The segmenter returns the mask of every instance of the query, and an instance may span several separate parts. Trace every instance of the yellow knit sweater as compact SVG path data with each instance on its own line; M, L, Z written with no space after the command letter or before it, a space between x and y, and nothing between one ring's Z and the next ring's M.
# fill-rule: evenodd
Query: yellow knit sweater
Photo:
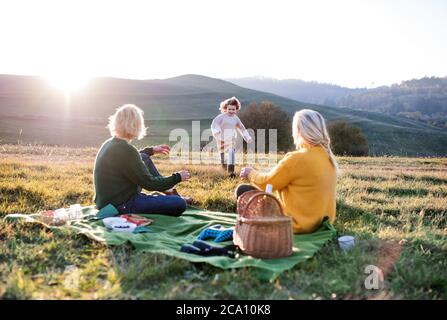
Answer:
M252 169L249 177L250 181L263 190L265 190L266 184L271 184L276 195L284 207L286 215L292 217L294 233L309 233L315 231L319 226L325 216L328 216L331 222L335 221L336 209L335 191L336 185L336 172L324 148L320 146L315 146L302 150L288 153L270 172L265 174Z

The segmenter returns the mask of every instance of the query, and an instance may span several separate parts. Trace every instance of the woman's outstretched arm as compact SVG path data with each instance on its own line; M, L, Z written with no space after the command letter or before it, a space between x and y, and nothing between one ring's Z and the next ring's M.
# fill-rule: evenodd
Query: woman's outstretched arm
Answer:
M256 170L253 170L249 173L248 178L251 182L260 188L260 189L265 190L267 184L271 184L274 190L280 190L287 186L295 177L296 159L289 154L287 154L270 172L266 173L262 173Z
M157 176L151 175L149 171L143 162L137 150L134 147L130 146L125 151L124 156L124 160L122 164L121 170L122 174L128 178L133 183L147 190L152 191L164 191L172 188L178 183L182 181L181 173L174 173L170 176Z

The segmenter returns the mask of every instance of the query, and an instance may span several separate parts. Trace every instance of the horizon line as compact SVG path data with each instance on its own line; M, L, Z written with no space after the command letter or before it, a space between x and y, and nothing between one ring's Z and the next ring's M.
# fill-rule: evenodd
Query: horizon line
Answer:
M390 87L394 85L399 85L407 81L417 80L421 80L426 78L430 78L447 79L447 75L443 76L428 75L418 78L405 79L388 85L366 86L359 86L355 87L345 86L334 83L327 82L323 82L316 80L305 80L298 78L279 78L267 76L258 75L237 77L217 77L195 73L188 73L164 78L140 78L134 77L134 78L122 76L102 75L95 75L85 77L90 80L103 78L123 80L142 81L147 81L168 80L170 79L188 76L196 76L231 82L231 80L254 79L258 79L263 80L263 79L276 81L280 82L285 81L300 81L306 83L313 83L321 85L327 85L336 86L341 88L354 89L373 89L383 87ZM45 79L47 76L40 74L26 74L0 73L0 76L7 76L30 77L41 78Z

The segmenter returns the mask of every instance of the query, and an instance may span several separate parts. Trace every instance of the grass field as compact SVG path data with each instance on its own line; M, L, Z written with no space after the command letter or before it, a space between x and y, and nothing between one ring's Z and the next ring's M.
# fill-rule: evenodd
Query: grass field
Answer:
M340 233L356 235L357 246L349 253L341 252L335 240L328 244L314 257L284 273L272 283L259 281L251 269L224 271L205 264L196 264L163 255L137 252L127 246L109 248L79 235L61 231L52 232L42 227L21 222L10 223L0 219L0 299L79 299L108 299L112 298L135 299L447 299L447 159L409 158L339 158L342 170L337 189L338 216L335 225ZM30 213L45 209L53 209L75 203L90 205L93 194L92 169L96 150L29 145L0 145L0 218L10 213ZM179 184L179 191L194 196L197 206L208 209L235 212L234 188L240 181L226 179L215 166L189 166L192 176L191 182ZM364 286L366 265L375 265L383 270L385 281L381 290L367 290ZM79 286L76 290L66 286L67 270L77 270L79 277ZM166 174L181 168L160 157L156 161L161 171Z
M62 121L60 119L16 116L10 116L8 117L0 117L0 144L38 144L79 147L99 147L103 141L109 137L109 132L106 127L107 123L107 118L101 120L95 119L70 120ZM210 128L212 119L189 120L150 120L145 123L148 128L148 135L140 141L138 141L138 145L173 143L169 141L169 137L172 130L177 129L181 129L186 130L190 135L192 130L192 121L200 121L200 132Z

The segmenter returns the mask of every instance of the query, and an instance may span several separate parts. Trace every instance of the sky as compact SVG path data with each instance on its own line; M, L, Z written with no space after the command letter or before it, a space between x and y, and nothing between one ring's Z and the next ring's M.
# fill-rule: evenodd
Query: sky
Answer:
M186 0L102 1L0 0L0 74L42 75L57 82L77 83L94 76L108 76L136 79L161 79L186 74L198 74L219 78L235 78L256 76L324 82L350 87L374 87L426 76L447 76L447 0L325 0L293 1L279 0Z

